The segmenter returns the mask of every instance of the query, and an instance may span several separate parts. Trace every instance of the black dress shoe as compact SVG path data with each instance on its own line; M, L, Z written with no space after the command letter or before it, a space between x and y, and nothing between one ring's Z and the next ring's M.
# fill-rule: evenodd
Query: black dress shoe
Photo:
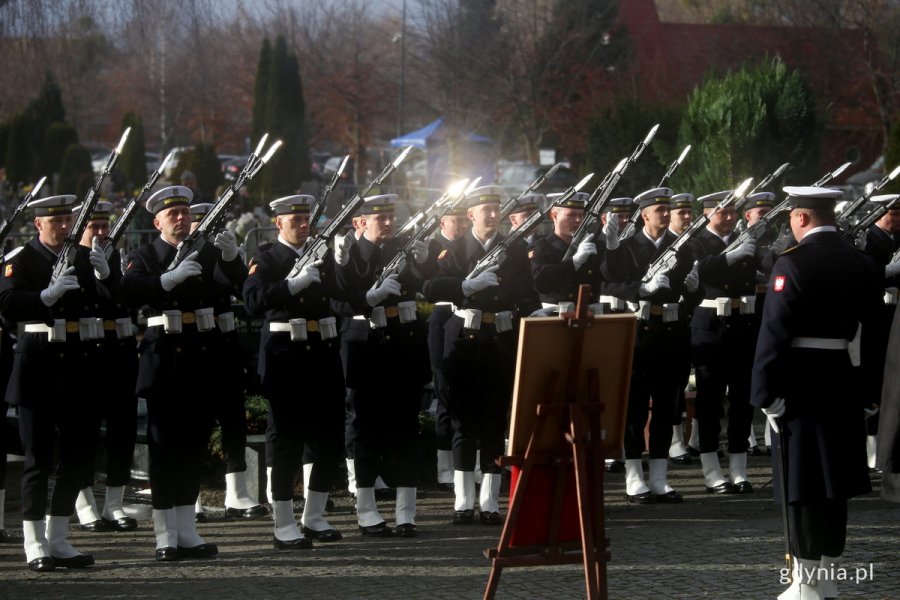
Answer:
M157 548L155 551L155 561L166 562L175 561L179 559L178 549L175 547L165 547L161 548Z
M30 570L37 572L49 572L55 570L56 563L52 557L44 556L32 560L27 563Z
M383 522L370 526L359 526L359 530L363 536L378 537L393 537L393 530Z
M757 445L749 449L747 453L750 456L758 457L767 455L763 448Z
M735 483L732 484L733 492L731 493L740 494L748 494L753 492L753 485L747 480Z
M256 505L252 507L244 509L226 507L225 512L225 516L229 518L256 518L266 516L268 516L268 512L266 508L261 505Z
M303 537L292 540L286 541L281 540L276 537L273 543L274 548L278 550L294 550L309 549L313 548L312 540L306 537Z
M454 484L452 483L437 483L439 484L437 486L439 490L446 492L454 492Z
M395 535L399 537L408 538L417 537L417 529L416 525L410 523L398 524L394 529Z
M690 454L686 453L675 457L669 457L669 461L678 464L685 465L689 465L693 464L693 460Z
M499 512L481 512L479 517L482 524L486 525L495 526L503 524L503 519Z
M453 524L460 525L465 525L470 524L474 522L474 510L470 509L459 511L455 511L453 520Z
M217 544L204 543L191 547L187 547L177 546L178 554L179 558L210 558L216 556L218 553Z
M688 450L688 454L693 457L699 457L701 453L699 449L695 448L692 446L688 445L687 450Z
M617 460L608 462L605 463L605 471L608 473L621 473L625 470L623 462Z
M642 504L650 504L654 502L654 498L650 491L646 492L632 495L633 494L626 494L626 498L627 502L631 503Z
M88 554L76 554L78 555L68 558L52 557L56 567L62 567L70 569L78 569L85 568L94 564L95 564L93 556Z
M205 523L208 521L207 516L205 512L197 512L194 516L195 520L195 523Z
M733 485L729 482L724 482L716 486L711 487L707 486L706 489L707 493L722 494L729 494L733 493Z
M679 494L673 490L664 494L660 494L654 495L655 502L660 503L672 504L679 503L683 503L683 497Z
M92 532L104 532L109 530L105 522L101 519L89 523L83 524L80 526L82 530Z
M137 521L133 518L128 516L115 519L108 519L104 518L102 519L108 531L117 531L119 532L132 531L137 529Z
M4 543L8 540L6 532L4 529L0 529L0 543Z
M305 536L313 540L321 542L334 542L342 539L342 535L337 529L329 529L318 531L303 527L302 532Z

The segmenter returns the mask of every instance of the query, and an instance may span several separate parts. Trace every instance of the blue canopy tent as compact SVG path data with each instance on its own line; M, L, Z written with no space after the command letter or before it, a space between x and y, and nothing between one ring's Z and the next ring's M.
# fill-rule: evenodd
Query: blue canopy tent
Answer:
M496 153L494 142L489 138L473 133L464 134L457 143L455 168L451 169L449 165L448 129L445 125L443 118L439 118L422 128L391 140L391 146L396 147L414 146L424 150L427 163L427 180L426 187L435 192L428 194L431 200L436 199L449 183L461 177L472 178L482 176L481 184L493 183L495 176Z

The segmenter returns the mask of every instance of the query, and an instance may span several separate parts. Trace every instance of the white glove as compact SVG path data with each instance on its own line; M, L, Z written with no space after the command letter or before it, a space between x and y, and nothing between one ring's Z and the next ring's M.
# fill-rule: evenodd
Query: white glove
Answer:
M667 275L663 274L656 274L649 282L641 284L639 291L641 296L649 296L662 289L670 289L670 283Z
M413 242L411 252L417 264L424 264L429 258L429 250L428 245L423 241L417 240Z
M47 289L43 290L40 294L41 301L48 307L53 306L66 292L80 288L76 275L74 274L75 270L74 266L66 269L55 282L52 282Z
M172 291L175 287L191 277L200 275L202 271L201 265L195 260L198 255L198 251L194 251L189 255L174 269L165 273L160 276L160 281L161 285L166 292Z
M110 269L104 252L101 250L98 238L99 237L95 236L92 240L92 247L89 256L89 260L94 269L95 276L99 280L105 280L110 274Z
M602 231L606 237L606 246L608 250L614 250L618 248L619 244L619 224L618 217L610 213L607 218L607 222L604 226Z
M725 256L727 264L730 266L741 260L755 256L756 250L756 241L752 239L749 239L733 250L727 252Z
M486 289L490 287L498 286L499 284L497 276L495 272L498 267L494 267L482 272L472 279L462 281L462 291L465 297L469 297L478 292Z
M238 255L239 251L234 231L226 230L216 235L213 245L221 251L223 261L228 262L233 261Z
M375 307L392 295L400 296L402 287L398 280L399 274L391 274L377 288L368 290L365 297L367 302L371 307Z
M866 230L862 230L858 232L858 233L854 241L854 243L857 249L864 252L867 246L867 234Z
M590 235L581 242L572 258L576 270L580 269L583 264L588 260L591 255L597 255L597 250L596 245L593 240L594 236Z
M778 419L785 413L785 400L782 398L776 398L771 405L762 409L768 420L772 429L776 433L780 433L780 429L778 423Z
M686 289L690 294L696 292L699 286L699 277L698 270L699 266L698 261L695 261L692 269L686 277L684 281L684 285Z
M885 278L891 278L900 274L900 261L895 261L890 263L885 266Z
M306 266L295 276L287 280L289 291L291 295L295 295L301 291L307 288L313 283L321 283L320 273L315 263Z
M334 238L334 259L336 264L340 266L345 266L349 261L349 251L351 243L350 237L352 233L346 235L336 234Z

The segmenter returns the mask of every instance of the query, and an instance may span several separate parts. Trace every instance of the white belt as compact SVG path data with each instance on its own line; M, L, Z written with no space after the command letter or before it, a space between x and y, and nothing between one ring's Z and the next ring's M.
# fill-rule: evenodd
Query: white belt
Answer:
M569 312L574 312L575 308L575 303L568 301L562 301L557 304L542 302L542 309L551 311L555 313L559 313L561 314Z
M335 317L326 317L318 320L309 320L301 318L297 318L291 319L287 322L270 322L269 327L269 331L275 333L291 333L291 342L298 342L307 340L307 333L318 333L322 340L328 340L337 337L337 329Z
M483 324L493 324L496 332L501 333L513 330L512 320L513 316L512 311L501 311L496 313L486 312L476 309L457 309L455 314L464 320L464 329L480 330Z
M216 318L216 321L219 328L223 333L228 333L236 331L234 313L230 311L219 314Z
M730 316L734 309L739 309L739 314L744 315L751 315L755 314L755 309L756 299L755 295L746 295L738 298L722 297L718 297L714 299L704 299L699 306L703 308L716 309L717 316L724 317Z
M608 304L610 308L610 311L622 311L626 310L627 306L627 302L623 299L614 296L604 295L599 296L599 304ZM597 314L603 314L601 313L594 313Z
M216 328L216 322L213 308L208 307L198 309L192 312L187 311L183 312L179 310L165 310L162 315L154 316L147 319L147 327L163 326L166 334L170 334L181 333L183 324L196 324L198 332L205 332Z
M796 348L841 351L847 351L852 365L857 366L861 365L861 322L853 339L849 341L842 338L794 337L791 342L791 347Z
M63 319L55 319L53 325L49 326L43 323L26 323L23 329L24 333L38 333L47 334L49 342L61 342L66 340L67 334L77 335L83 342L95 339L101 339L105 337L103 319L95 317L83 317L76 321L67 321Z
M415 301L403 301L394 306L389 306L385 307L379 306L373 307L372 311L368 320L371 327L377 329L387 327L387 318L399 318L401 323L408 323L416 320L416 311L417 309ZM356 315L353 319L362 320L366 320L366 317L362 315Z
M679 305L677 302L660 304L654 304L646 300L640 300L636 315L639 320L649 320L651 315L662 316L663 323L676 322L679 320Z
M886 305L898 305L898 288L894 287L885 288L884 301Z

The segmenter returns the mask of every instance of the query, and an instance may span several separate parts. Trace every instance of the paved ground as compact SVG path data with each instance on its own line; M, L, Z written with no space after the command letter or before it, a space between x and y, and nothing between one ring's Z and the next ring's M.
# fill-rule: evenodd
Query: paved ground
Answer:
M94 554L98 564L88 570L37 574L26 570L21 543L0 544L0 597L22 599L41 597L88 598L280 598L311 597L392 599L397 598L476 599L482 596L490 566L481 551L496 544L500 529L476 525L460 527L449 524L452 495L425 489L419 497L419 538L408 540L369 540L357 534L350 496L338 496L330 521L346 534L344 541L300 552L278 552L271 548L271 520L228 521L212 506L210 522L199 527L206 540L219 544L220 554L216 559L160 564L153 560L154 543L146 498L130 495L133 511L142 518L138 532L122 534L92 534L71 529L76 548ZM768 458L750 458L750 475L758 491L748 496L711 497L705 493L698 465L673 468L672 484L686 497L684 505L634 506L623 502L623 475L610 475L607 480L608 533L612 543L608 582L610 599L705 598L753 599L774 598L783 589L778 580L782 557L780 514L768 488L761 487L769 480ZM881 502L876 493L851 502L848 546L845 558L852 577L858 568L867 572L867 580L841 585L841 598L900 598L900 506ZM583 574L578 566L505 570L496 598L584 598ZM6 524L9 533L20 534L15 498L8 504ZM204 491L207 502L221 501L221 492ZM394 503L383 502L383 513L390 520Z

